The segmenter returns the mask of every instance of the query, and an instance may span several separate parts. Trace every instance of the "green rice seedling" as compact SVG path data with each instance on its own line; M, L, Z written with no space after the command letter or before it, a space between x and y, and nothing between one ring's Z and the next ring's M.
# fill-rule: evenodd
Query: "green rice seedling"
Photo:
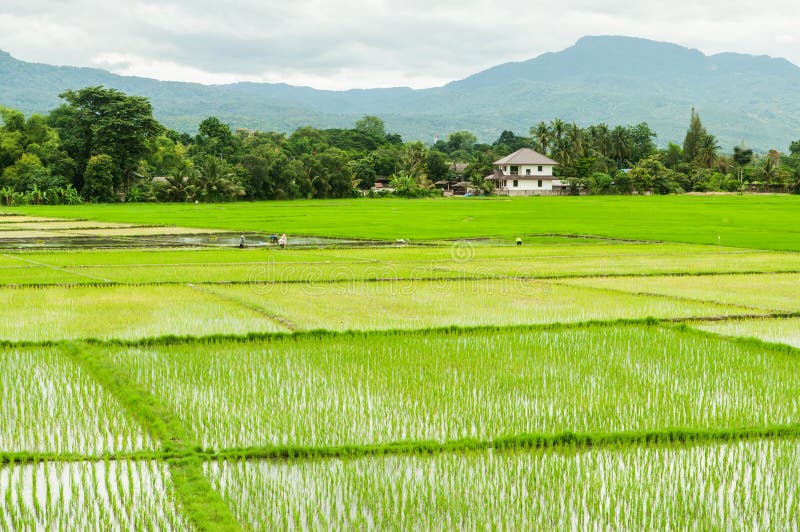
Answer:
M689 299L747 306L759 310L783 311L794 312L800 311L800 274L783 274L704 276L679 276L636 278L592 278L565 280L569 285L598 287L637 293L652 293Z
M723 249L709 246L646 244L618 244L531 246L520 248L456 243L433 247L276 250L272 249L150 250L55 252L28 252L9 254L7 260L53 267L66 267L75 274L75 282L81 282L80 276L123 283L184 282L260 282L265 283L306 281L333 282L390 279L489 278L514 276L556 278L584 275L651 275L661 273L688 273L774 271L800 271L800 254ZM0 283L25 283L24 277L6 281L0 274ZM28 282L43 282L37 276Z
M658 274L699 274L749 272L800 271L800 254L789 253L723 252L715 254L708 253L686 254L679 250L665 251L654 249L649 253L616 254L612 253L602 256L558 256L527 259L510 259L503 261L482 261L474 260L448 265L450 269L465 275L472 273L486 276L509 275L532 277L557 278L581 276L605 276L614 275L647 276Z
M137 338L170 334L178 335L241 334L251 331L269 332L283 330L282 326L268 316L204 292L183 286L151 286L135 287L115 286L65 287L7 289L0 291L0 339L37 341L82 338Z
M101 228L93 229L76 229L63 232L76 236L116 237L121 236L139 236L162 235L179 235L208 234L220 232L219 230L209 229L200 229L188 227L160 226L141 226L123 225L118 227Z
M189 525L176 508L172 498L172 488L167 465L154 461L102 461L96 462L50 463L46 462L24 465L0 465L0 492L6 495L0 499L0 530L190 530Z
M4 267L0 267L0 285L31 285L73 283L96 283L104 281L104 279L84 274L84 272L73 273L62 269L28 264L24 265L17 263L15 267L8 266Z
M255 305L270 314L282 316L301 329L365 329L420 328L453 325L510 325L653 317L662 318L743 314L749 310L730 306L689 302L663 297L651 297L616 293L521 279L484 280L474 279L457 280L362 282L326 284L287 284L254 286L221 286L213 288L214 292Z
M659 327L596 327L531 331L495 331L445 334L432 332L306 336L245 343L227 342L109 349L109 359L178 415L195 441L208 448L259 447L334 446L470 439L489 440L510 435L644 431L675 429L785 426L798 422L800 370L794 359L754 346L746 346Z
M89 455L154 449L155 444L136 424L111 395L104 390L78 367L63 356L57 348L33 347L23 349L3 347L0 353L0 452L35 452L74 453Z
M4 226L7 224L28 223L41 222L53 222L64 221L64 218L52 218L35 216L15 215L9 215L6 213L0 213L0 226Z
M708 197L671 195L647 197L613 196L533 198L487 198L476 201L459 199L423 200L391 199L376 201L359 199L325 200L302 202L242 202L223 204L157 204L135 203L122 205L34 206L6 209L10 212L41 216L55 216L141 224L157 223L188 227L211 227L236 231L276 231L297 234L369 238L426 240L443 238L498 237L506 238L541 232L544 226L551 233L571 235L598 235L615 238L686 242L761 249L800 250L800 241L797 237L796 222L800 198L788 195L761 197L746 196Z
M51 220L47 221L6 222L0 226L0 230L84 230L105 229L116 228L126 228L135 227L128 224L124 224L108 222L101 222L89 220Z
M800 348L800 318L774 318L772 319L733 320L693 324L693 327L706 331L736 337L752 337L763 341L781 343Z
M295 462L207 462L205 471L243 524L253 529L466 530L494 529L513 530L663 530L702 529L795 530L800 509L800 490L796 481L800 472L800 443L796 440L771 440L679 448L625 448L568 453L540 452L445 454Z

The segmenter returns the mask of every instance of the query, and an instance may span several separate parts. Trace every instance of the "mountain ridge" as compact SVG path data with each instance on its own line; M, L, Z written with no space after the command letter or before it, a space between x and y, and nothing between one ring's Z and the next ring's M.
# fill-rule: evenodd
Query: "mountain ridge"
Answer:
M800 101L793 95L800 80L800 68L785 59L728 52L711 55L675 44L622 36L586 36L564 50L548 52L527 60L500 64L439 87L420 89L404 87L328 91L279 83L240 82L222 85L207 85L117 75L98 68L61 66L22 62L0 49L0 104L30 113L45 113L60 104L58 93L91 85L103 85L150 98L157 118L168 127L192 133L203 118L214 115L234 127L291 132L299 126L330 127L351 127L358 118L369 113L383 118L389 131L401 133L405 139L431 141L435 133L442 137L455 130L470 130L482 141L491 142L506 128L524 136L533 124L558 118L583 125L605 122L611 125L647 122L658 134L658 144L682 141L692 107L697 108L709 132L717 136L725 152L743 140L756 149L784 149L800 136Z

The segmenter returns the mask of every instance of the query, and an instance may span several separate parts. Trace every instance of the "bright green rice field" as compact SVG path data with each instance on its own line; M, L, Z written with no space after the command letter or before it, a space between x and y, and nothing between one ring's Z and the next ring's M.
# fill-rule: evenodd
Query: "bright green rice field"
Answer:
M5 209L0 214L0 530L431 530L796 530L800 519L800 255L800 198L775 196L382 200L201 205L118 205ZM214 242L276 231L290 233L290 247L252 246L244 250ZM385 240L381 242L291 246L293 235ZM170 244L197 235L206 239L180 249Z

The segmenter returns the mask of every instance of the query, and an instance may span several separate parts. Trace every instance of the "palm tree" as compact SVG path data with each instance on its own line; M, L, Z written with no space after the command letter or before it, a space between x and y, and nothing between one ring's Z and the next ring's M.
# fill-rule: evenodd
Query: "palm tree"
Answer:
M769 187L772 182L778 177L779 173L779 166L772 157L767 157L764 162L763 166L761 167L760 172L764 179L764 192L769 191Z
M586 132L574 122L568 126L566 131L567 137L568 147L572 154L572 158L576 159L584 156L586 151Z
M611 132L610 139L611 157L614 158L620 168L622 168L625 162L630 156L632 147L632 143L629 135L627 129L621 126L616 126Z
M533 137L538 150L541 154L547 155L548 149L550 145L550 141L551 131L545 122L541 121L536 127L530 127L530 133Z
M244 192L235 180L235 176L225 161L219 157L207 156L199 170L196 180L201 196L214 200L239 195Z
M711 168L716 162L718 158L717 152L720 147L715 136L710 134L706 134L701 137L697 145L697 160L704 168Z
M553 156L556 161L558 161L562 168L571 166L575 162L575 158L570 146L568 140L565 138L556 143L553 150Z
M600 154L605 157L609 156L611 151L610 132L608 125L604 123L589 126L588 131L589 140L593 148Z
M165 185L164 192L169 199L173 201L189 201L195 197L197 189L188 175L184 173L178 173L175 175L165 177Z
M164 178L165 185L163 191L167 198L173 201L188 201L194 198L197 192L197 187L195 183L197 179L198 173L189 161L183 161L175 170L172 174Z
M565 130L565 123L561 119L557 118L551 121L550 129L554 138L553 144L556 144L563 138Z

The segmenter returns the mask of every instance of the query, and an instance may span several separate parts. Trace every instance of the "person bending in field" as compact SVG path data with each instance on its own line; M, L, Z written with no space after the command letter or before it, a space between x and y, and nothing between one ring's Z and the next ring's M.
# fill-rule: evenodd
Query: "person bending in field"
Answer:
M288 242L288 239L286 234L282 234L280 238L278 239L278 243L279 245L282 249L286 247Z
M239 247L240 249L244 249L245 247L245 235L241 235L240 238Z

